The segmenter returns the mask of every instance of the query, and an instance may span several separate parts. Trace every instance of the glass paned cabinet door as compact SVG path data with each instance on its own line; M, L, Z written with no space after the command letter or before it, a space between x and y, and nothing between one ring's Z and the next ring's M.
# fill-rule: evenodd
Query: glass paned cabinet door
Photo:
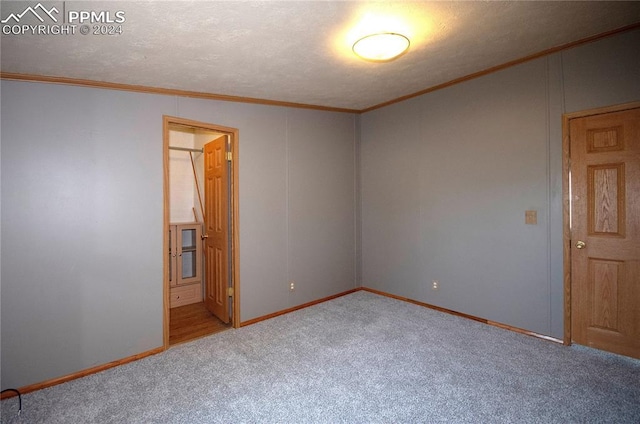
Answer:
M181 229L182 239L182 279L194 278L196 275L197 266L196 249L196 229L186 228Z
M202 228L200 223L182 224L176 226L177 234L177 242L178 250L177 263L178 267L177 274L177 285L198 282L201 280L202 265L201 260L202 255L201 250L201 234Z

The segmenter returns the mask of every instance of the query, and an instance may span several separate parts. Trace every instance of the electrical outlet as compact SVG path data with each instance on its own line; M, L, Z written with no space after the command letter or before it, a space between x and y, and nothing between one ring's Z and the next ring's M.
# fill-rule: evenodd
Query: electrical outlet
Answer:
M290 291L294 291L295 289L295 282L293 281L290 282L290 288L289 286Z
M439 290L440 284L438 280L433 280L432 285L432 290Z

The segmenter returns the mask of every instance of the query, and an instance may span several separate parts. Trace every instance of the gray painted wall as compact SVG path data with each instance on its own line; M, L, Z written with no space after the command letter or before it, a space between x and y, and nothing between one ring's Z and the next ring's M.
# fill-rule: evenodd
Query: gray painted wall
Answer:
M355 176L355 116L350 114L299 110L272 106L241 104L48 84L2 81L1 162L2 191L1 204L1 288L2 388L23 386L62 376L162 346L162 193L162 118L164 114L238 128L240 136L240 228L241 322L354 288ZM296 280L297 290L290 294L287 281Z
M168 97L41 84L8 82L2 81L2 176L2 284L1 288L2 388L17 387L64 375L154 348L162 345L162 114L172 112L175 101Z
M365 114L361 117L362 253L363 285L462 312L559 338L563 336L562 251L562 113L640 100L640 31L634 31L571 49ZM524 225L524 210L537 210L538 225ZM440 290L431 290L431 280L440 280Z

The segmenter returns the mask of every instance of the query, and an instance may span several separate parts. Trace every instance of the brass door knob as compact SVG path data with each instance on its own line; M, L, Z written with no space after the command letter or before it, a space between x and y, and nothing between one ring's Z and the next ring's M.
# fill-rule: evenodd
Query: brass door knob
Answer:
M584 249L586 247L586 243L584 241L578 240L575 245L577 249Z

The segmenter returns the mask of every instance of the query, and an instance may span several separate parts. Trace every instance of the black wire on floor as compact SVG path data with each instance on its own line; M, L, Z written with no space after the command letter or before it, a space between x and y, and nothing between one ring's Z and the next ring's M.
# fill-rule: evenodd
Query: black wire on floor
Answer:
M16 389L10 389L1 390L0 395L5 393L6 392L14 392L17 394L19 402L18 414L17 414L19 417L22 410L22 404L21 393Z

